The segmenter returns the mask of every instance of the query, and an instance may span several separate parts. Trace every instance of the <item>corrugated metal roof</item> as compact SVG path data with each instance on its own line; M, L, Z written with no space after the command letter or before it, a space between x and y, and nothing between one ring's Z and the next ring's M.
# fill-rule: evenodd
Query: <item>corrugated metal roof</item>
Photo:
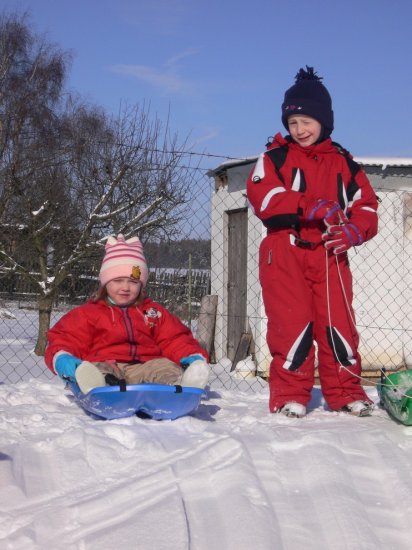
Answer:
M355 161L362 165L375 166L382 166L382 169L393 166L393 167L402 166L412 166L412 158L406 157L354 157Z

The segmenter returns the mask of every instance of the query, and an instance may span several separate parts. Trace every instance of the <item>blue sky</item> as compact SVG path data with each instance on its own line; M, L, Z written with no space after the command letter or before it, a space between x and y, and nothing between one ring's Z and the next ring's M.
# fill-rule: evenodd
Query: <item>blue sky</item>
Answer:
M268 136L283 130L280 120L280 108L285 90L292 84L299 68L306 65L314 66L332 95L335 114L335 130L332 137L358 156L395 156L412 157L412 99L411 40L412 2L408 0L293 0L236 0L0 0L1 9L27 11L34 30L74 54L68 86L111 112L117 112L121 101L150 104L151 113L165 121L170 109L171 128L182 140L188 136L194 151L215 155L204 159L210 169L223 162L218 156L239 158L255 155L263 150Z

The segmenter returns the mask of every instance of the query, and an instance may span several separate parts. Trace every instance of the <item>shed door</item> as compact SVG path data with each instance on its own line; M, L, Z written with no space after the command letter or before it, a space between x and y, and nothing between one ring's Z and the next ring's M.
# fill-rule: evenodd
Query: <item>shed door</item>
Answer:
M227 337L227 355L229 359L233 361L242 333L245 332L246 319L247 281L247 209L227 212L228 216L228 281L227 285L228 293L228 314Z

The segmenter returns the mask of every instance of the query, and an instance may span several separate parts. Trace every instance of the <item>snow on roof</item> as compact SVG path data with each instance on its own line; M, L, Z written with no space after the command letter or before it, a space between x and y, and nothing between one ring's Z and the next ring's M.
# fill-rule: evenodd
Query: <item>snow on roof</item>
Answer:
M388 167L397 167L401 166L412 167L412 157L354 157L355 161L364 166L381 166L383 171ZM223 162L215 168L208 171L206 175L212 177L230 168L255 162L258 157L257 155L244 158L245 159L234 159Z
M382 166L382 169L392 166L412 166L412 158L408 157L354 157L354 160L360 164L364 165L375 166Z
M223 162L213 169L210 169L207 173L208 177L213 177L221 172L223 172L228 169L232 167L239 166L256 162L258 155L248 157L236 159L231 159Z

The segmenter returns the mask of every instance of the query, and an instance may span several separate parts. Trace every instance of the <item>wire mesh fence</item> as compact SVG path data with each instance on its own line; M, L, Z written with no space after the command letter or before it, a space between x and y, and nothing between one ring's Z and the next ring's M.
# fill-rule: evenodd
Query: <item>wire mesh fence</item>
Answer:
M235 198L225 189L215 190L213 179L204 174L200 184L201 192L187 211L183 236L172 237L165 245L169 255L148 243L145 248L150 271L148 294L167 307L198 334L205 328L210 337L210 353L212 368L211 386L220 384L229 389L246 389L258 391L266 386L270 360L266 342L266 322L258 279L257 249L263 232L260 222L246 209L244 192L239 192ZM380 200L380 233L373 240L349 252L354 281L354 305L358 329L360 333L364 376L372 376L383 366L390 370L395 370L412 362L412 313L411 290L412 240L411 223L412 193L406 190L376 189ZM32 378L50 379L54 376L46 367L42 357L34 354L39 325L38 298L33 288L15 274L0 272L0 383L11 383ZM65 312L87 299L98 286L95 257L88 268L87 262L82 264L80 272L72 273L55 300L50 323L54 324ZM216 297L213 303L204 298Z

